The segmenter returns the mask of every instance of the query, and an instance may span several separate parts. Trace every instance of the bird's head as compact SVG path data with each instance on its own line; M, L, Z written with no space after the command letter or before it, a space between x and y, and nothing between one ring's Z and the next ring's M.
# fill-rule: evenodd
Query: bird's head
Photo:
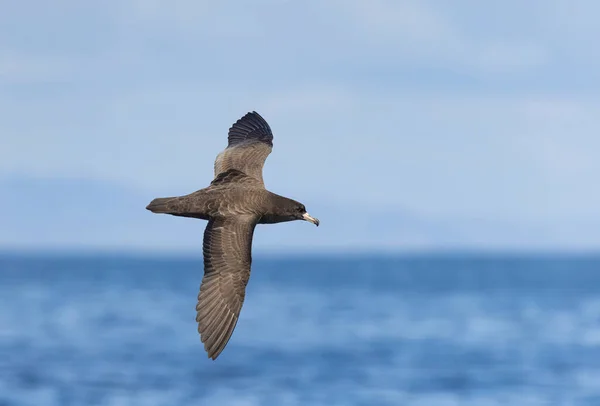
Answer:
M316 225L317 226L319 226L320 222L318 219L313 217L309 214L308 214L304 205L300 203L297 203L292 209L296 219L301 220L308 221Z
M277 195L271 193L271 199L266 213L262 215L260 223L276 223L300 220L308 221L318 226L320 224L319 220L313 217L308 214L304 205L297 201Z

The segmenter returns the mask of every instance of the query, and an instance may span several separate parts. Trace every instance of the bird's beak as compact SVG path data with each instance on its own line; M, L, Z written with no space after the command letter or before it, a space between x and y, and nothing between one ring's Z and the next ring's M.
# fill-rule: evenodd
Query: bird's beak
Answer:
M318 219L311 216L307 213L304 213L302 217L305 221L308 221L316 225L317 226L319 226L320 223Z

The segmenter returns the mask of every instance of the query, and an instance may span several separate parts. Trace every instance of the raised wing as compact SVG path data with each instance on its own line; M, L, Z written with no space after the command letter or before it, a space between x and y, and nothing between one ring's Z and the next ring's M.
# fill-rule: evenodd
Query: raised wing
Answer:
M257 112L250 112L237 121L229 130L227 148L218 155L214 165L215 177L221 173L231 169L239 170L256 179L264 186L262 174L264 163L268 155L271 153L273 144L273 134L267 122Z
M250 275L252 238L257 219L248 215L231 218L225 218L211 219L205 229L203 246L204 262L204 275L198 296L197 313L198 330L205 349L211 359L216 359L226 346L238 321L238 317L244 301L245 291Z

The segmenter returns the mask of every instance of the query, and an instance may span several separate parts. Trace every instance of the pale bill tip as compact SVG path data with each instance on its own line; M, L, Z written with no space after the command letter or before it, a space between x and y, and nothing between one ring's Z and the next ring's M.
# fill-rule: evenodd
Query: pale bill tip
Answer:
M313 217L307 213L304 213L303 215L303 219L312 223L316 225L317 226L319 226L320 222L318 219Z

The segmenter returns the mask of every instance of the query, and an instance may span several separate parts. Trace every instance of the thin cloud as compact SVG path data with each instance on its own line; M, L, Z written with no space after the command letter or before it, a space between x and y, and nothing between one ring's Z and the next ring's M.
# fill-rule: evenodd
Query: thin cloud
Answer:
M424 218L492 218L501 223L538 227L557 233L574 217L600 218L600 192L594 187L600 164L593 152L599 150L599 99L589 84L598 82L600 59L591 49L600 27L592 22L599 5L588 0L577 3L509 0L501 3L409 1L343 2L339 0L297 2L272 0L253 2L136 1L85 3L68 0L48 5L14 1L0 15L1 50L0 55L0 176L42 174L55 178L77 173L96 180L117 181L157 194L186 193L211 181L213 157L225 146L227 129L244 112L255 109L265 116L275 131L276 146L265 167L265 179L272 190L304 200L332 204L340 201L375 212L402 207ZM510 234L474 226L467 238L495 243L506 242ZM440 242L423 231L413 230L397 240L400 245L416 235L419 243ZM346 229L347 241L358 244L369 224L358 230ZM521 242L544 242L544 232L525 234ZM587 241L596 241L592 230L585 234Z

